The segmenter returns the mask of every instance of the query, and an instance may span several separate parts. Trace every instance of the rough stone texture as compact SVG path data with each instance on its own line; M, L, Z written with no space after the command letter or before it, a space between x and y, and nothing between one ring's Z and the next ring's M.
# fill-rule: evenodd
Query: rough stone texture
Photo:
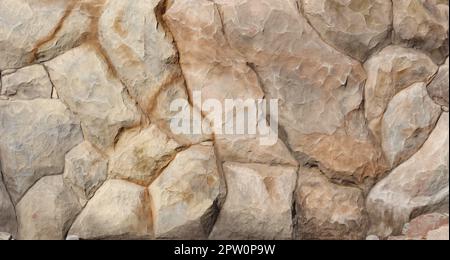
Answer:
M428 213L448 214L448 125L448 61L449 47L448 38L449 0L99 0L0 0L0 233L7 239L13 238L92 239L375 239L405 240L448 238L448 226L429 224L434 220L410 220ZM259 129L268 121L274 135L268 140L264 132L223 134L229 123L238 123L241 109L246 112L244 130ZM261 101L278 101L278 110L257 111L257 120L253 123L248 101ZM176 124L189 124L191 132L174 130ZM23 221L18 225L15 211L19 203ZM420 236L408 235L407 230L420 232ZM30 212L37 209L37 222ZM225 106L231 100L236 108ZM39 197L51 198L40 202ZM191 117L180 119L181 114Z
M100 148L108 148L113 144L118 134L121 129L137 125L140 121L140 114L133 101L128 97L125 89L121 82L112 75L108 66L99 53L94 48L89 45L83 45L64 54L46 63L52 80L57 90L59 96L76 115L80 118L85 138L92 143Z
M20 68L31 63L34 58L34 49L42 41L52 34L54 30L58 25L59 21L64 17L66 9L70 7L70 1L62 0L47 1L44 3L40 1L20 0L2 0L0 3L0 34L0 71L7 69L13 69Z
M156 0L137 0L133 1L107 1L99 21L100 42L103 48L108 55L117 73L128 89L132 97L136 99L144 111L149 112L153 107L156 96L162 88L173 85L180 81L184 82L181 76L181 72L177 63L177 52L172 44L172 40L167 36L157 18L158 10L158 4L164 1Z
M434 101L440 105L445 106L448 110L449 104L449 61L448 57L445 63L445 64L440 67L438 72L432 82L428 86L428 91L431 97Z
M449 121L449 117L448 113L443 113L436 127L421 149L413 156L393 171L373 188L368 196L366 204L371 220L371 227L370 234L375 234L384 238L390 235L399 235L404 224L408 222L414 217L422 214L439 210L448 212L449 194L449 133L448 129Z
M64 176L63 174L65 184L72 189L77 196L80 203L84 206L89 199L93 196L96 191L103 183L107 179L108 163L108 159L96 149L88 142L84 142L73 149L66 155L65 163Z
M2 179L0 178L0 232L6 232L10 234L14 234L15 235L17 231L17 223L16 218L15 209L11 201L8 191L7 191Z
M449 8L448 1L436 0L393 0L394 16L393 24L396 42L404 43L415 48L421 49L429 54L436 63L442 63L448 57L449 51Z
M405 225L407 227L404 233L407 237L411 238L426 239L429 232L440 228L441 227L449 224L449 218L448 214L435 213L423 215L412 220L409 224Z
M381 119L391 99L399 92L415 83L420 82L428 83L436 72L438 68L429 57L422 53L413 49L404 48L399 46L388 46L380 52L369 59L364 65L368 75L367 82L365 88L365 111L366 117L369 122L370 128L377 137L380 137L380 125Z
M53 86L49 79L48 75L43 66L39 65L34 65L18 70L12 74L2 75L1 93L0 94L14 99L22 99L29 100L27 99L47 98L47 99L51 98Z
M17 203L27 190L37 181L42 177L48 175L62 174L64 167L64 158L65 154L78 144L82 142L82 136L79 122L70 111L59 100L51 100L37 99L30 101L0 101L0 158L4 180L13 202Z
M395 96L389 104L383 117L381 124L382 147L385 154L390 165L395 167L417 152L426 140L433 129L441 113L441 109L439 105L435 104L428 94L424 83L416 83Z
M287 136L287 143L296 154L305 154L318 162L332 175L338 175L354 182L361 182L370 177L375 178L383 172L382 167L374 167L380 160L380 154L371 142L357 140L350 135L337 133L345 124L350 113L358 109L362 101L362 88L365 78L364 71L358 62L338 52L328 45L324 43L299 12L295 1L287 0L264 1L248 0L218 1L193 1L179 0L173 2L165 15L165 19L172 32L180 52L180 62L190 91L202 90L202 97L222 100L226 97L235 98L260 97L263 88L266 98L278 98L280 103L280 122ZM335 146L331 154L328 149L318 149L317 147L328 147L331 139L341 143ZM357 149L362 147L369 152L361 156ZM332 154L343 154L339 159Z
M218 169L214 150L211 144L202 144L194 146L178 154L171 163L149 187L149 191L152 198L152 203L155 237L158 239L206 239L208 236L217 215L218 206L225 195L224 192L225 187Z
M139 129L125 133L117 144L114 153L111 155L108 178L122 179L147 186L152 183L175 156L177 151L183 147L175 141L171 139L160 130L154 124L145 129Z
M359 240L366 238L366 234L368 227L368 217L365 209L363 193L359 189L355 188L340 186L332 183L317 169L300 167L298 182L295 196L296 202L296 211L298 212L297 227L295 234L297 238L311 240L311 239L330 240L340 239Z
M152 237L152 223L149 197L147 189L141 186L120 180L109 180L99 189L76 220L69 231L69 235L77 236L81 239L144 239Z
M390 35L392 24L392 1L388 0L352 0L348 1L336 0L302 0L300 1L303 12L312 25L326 41L341 51L355 58L363 61L378 47L384 45Z
M295 188L296 174L296 168L292 167L271 166L258 164L250 164L228 163L228 162L223 165L228 192L225 202L210 236L210 239L291 239L293 234L292 211L291 207L293 203L293 192Z
M43 178L34 185L16 206L18 223L19 222L18 239L23 240L63 240L66 234L78 213L81 211L82 207L78 202L77 197L64 184L62 175L56 176L48 176Z
M441 227L435 230L428 232L426 239L429 240L439 240L448 241L449 239L449 226L448 224L446 225Z

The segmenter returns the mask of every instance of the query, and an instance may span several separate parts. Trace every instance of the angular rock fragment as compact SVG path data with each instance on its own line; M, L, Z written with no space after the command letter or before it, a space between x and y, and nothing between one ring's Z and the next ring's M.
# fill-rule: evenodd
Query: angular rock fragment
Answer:
M449 54L449 10L448 1L430 0L397 0L393 2L393 11L394 17L393 24L395 41L422 50L430 55L436 63L441 64Z
M11 74L2 75L2 80L1 92L0 94L14 99L28 100L31 99L44 98L48 99L51 98L52 90L53 87L47 73L42 65L35 65L27 67L18 70Z
M438 72L431 83L428 86L428 92L432 99L438 104L442 106L449 107L449 59L448 57L445 63L445 64L440 67Z
M79 199L80 204L85 205L88 200L92 198L97 189L103 184L107 177L108 165L108 159L97 150L88 142L84 142L73 149L67 154L65 160L64 181L66 185L72 189Z
M441 113L441 109L439 105L435 104L428 94L424 83L417 83L413 85L397 94L388 105L381 122L381 137L382 147L388 161L393 168L406 160L416 152L424 143L433 129Z
M152 125L147 128L142 130L134 130L124 133L117 144L115 150L111 156L108 176L109 178L126 180L146 186L150 185L158 176L161 172L173 159L182 146L175 141L171 139L154 125Z
M373 188L368 196L366 203L367 208L371 221L371 228L369 233L377 235L383 239L391 235L400 235L403 225L415 217L426 213L439 211L448 212L449 194L449 133L448 129L449 121L449 117L448 113L443 113L431 135L419 151L408 160L395 169L384 179Z
M44 177L33 186L16 206L18 222L19 224L18 239L23 240L63 240L66 234L78 213L81 211L82 207L78 202L77 198L68 187L64 186L62 174L57 176L52 176Z
M140 123L141 116L135 104L129 97L124 87L121 83L110 71L108 65L94 48L88 45L83 45L64 54L46 63L52 80L62 101L80 118L85 138L97 147L106 149L114 143L116 137L121 129L131 127Z
M416 50L397 46L389 46L369 59L364 65L365 68L368 73L368 76L365 88L365 109L366 117L369 122L370 128L374 134L378 137L380 136L380 121L391 99L399 92L415 83L421 82L428 83L436 72L438 68L428 56Z
M312 168L300 168L298 181L295 198L296 198L296 211L298 215L297 224L297 229L295 233L296 238L309 240L313 239L322 240L334 240L339 239L360 240L365 238L368 227L368 218L364 203L364 199L362 191L356 188L340 186L332 183L316 169Z
M266 240L277 239L291 239L293 234L292 212L293 198L293 193L297 176L296 175L296 167L271 166L259 164L248 164L230 163L228 162L223 165L227 186L227 197L210 236L210 239L262 239Z
M306 17L312 25L328 43L334 46L341 51L359 60L364 61L370 53L379 47L385 45L392 28L392 2L389 0L352 0L348 1L334 0L301 0L301 8Z
M13 203L17 203L24 193L37 181L44 176L51 175L62 174L64 169L64 160L65 154L75 146L82 142L83 138L80 127L80 123L70 111L59 100L45 99L37 99L29 101L0 101L0 160L5 183L11 196Z
M177 62L178 59L177 52L172 43L172 39L164 30L158 17L163 1L159 0L137 0L133 1L108 1L106 4L99 20L99 39L102 47L110 58L112 64L114 68L121 80L126 86L132 97L136 99L144 112L150 112L154 104L154 101L161 89L174 84L182 80L181 71Z
M152 225L150 205L150 200L147 189L144 187L121 180L109 180L98 190L93 198L88 203L85 208L73 224L68 234L70 236L76 236L82 239L148 239L152 238Z
M52 35L65 15L67 10L71 8L71 1L62 0L48 1L44 3L40 1L18 0L1 0L0 6L0 39L0 71L7 69L17 69L28 65L34 61L35 48L42 42Z
M225 187L218 169L213 146L210 144L200 144L192 147L178 154L171 163L149 187L149 191L152 199L152 203L155 237L158 239L206 239L208 236L217 215L218 207L225 195Z

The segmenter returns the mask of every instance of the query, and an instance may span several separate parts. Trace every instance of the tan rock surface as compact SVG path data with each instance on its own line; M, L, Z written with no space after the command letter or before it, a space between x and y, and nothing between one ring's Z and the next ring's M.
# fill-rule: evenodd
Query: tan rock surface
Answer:
M150 185L149 190L152 199L152 203L155 237L159 239L207 239L207 238L217 216L218 206L225 197L225 184L218 169L213 146L210 144L199 144L192 147L178 154L174 159L155 181Z
M18 223L19 222L18 239L23 240L63 240L75 218L82 208L75 195L71 190L64 185L62 175L52 176L44 177L33 186L16 206Z
M76 236L82 239L148 239L152 237L152 230L151 211L149 205L150 202L147 189L144 187L121 180L109 180L98 190L75 221L68 234L71 236Z
M42 177L49 175L62 174L64 169L64 155L83 140L79 122L71 112L59 100L51 100L38 99L30 101L0 101L0 158L4 180L13 201L16 204L31 186Z
M332 183L317 169L300 167L299 176L295 197L296 201L296 211L298 212L297 227L295 234L298 239L304 239L309 240L313 239L328 240L344 239L355 240L361 240L365 238L369 223L367 214L365 210L364 199L363 193L359 189L355 188L340 186Z
M224 170L227 186L227 196L211 234L209 239L291 239L293 234L292 212L293 198L293 192L295 188L296 174L296 168L292 167L272 166L257 164L224 163Z
M386 0L352 0L348 1L338 0L300 0L301 8L306 17L312 25L328 43L350 56L363 61L378 47L385 45L390 35L392 24L392 1Z
M400 234L402 227L419 213L423 214L439 210L448 212L449 194L449 188L448 184L449 178L449 137L449 133L448 129L449 119L448 113L444 113L441 117L436 127L421 149L413 156L394 170L384 179L377 184L371 191L367 199L366 204L371 220L371 228L369 233L377 235L384 238L390 235L396 235Z

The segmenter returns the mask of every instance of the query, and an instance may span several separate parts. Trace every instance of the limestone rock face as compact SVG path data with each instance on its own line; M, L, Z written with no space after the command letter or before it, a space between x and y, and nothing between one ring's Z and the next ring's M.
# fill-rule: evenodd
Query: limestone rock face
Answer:
M448 110L449 104L449 60L447 57L446 63L440 67L438 72L433 80L428 86L428 90L429 94L436 103L443 106L447 107L447 111Z
M372 223L370 233L375 234L381 237L386 237L390 235L399 235L404 224L408 222L413 218L418 215L439 210L448 212L449 194L449 188L448 184L449 178L449 133L448 129L449 119L448 113L444 113L441 117L436 127L421 149L413 156L394 170L384 179L375 186L368 196L366 204Z
M334 46L341 51L355 58L363 61L376 48L383 45L387 39L391 30L392 24L392 2L388 0L352 0L348 1L336 0L301 0L301 7L304 13L313 26L328 43Z
M82 208L73 192L64 185L62 174L57 176L52 176L44 177L33 186L16 206L18 222L19 224L18 239L25 240L63 240L75 218Z
M293 234L292 212L291 208L293 201L293 192L295 188L296 174L296 168L292 167L272 166L257 164L250 164L228 163L224 163L224 171L228 192L227 197L210 236L211 239L291 239Z
M88 142L84 142L73 149L66 155L65 170L63 175L65 184L72 189L79 199L80 204L85 205L87 201L93 196L96 191L103 183L107 179L108 159L97 150Z
M70 1L63 0L47 1L46 2L25 0L2 0L0 3L0 17L2 17L0 24L0 71L7 69L17 69L29 64L34 60L34 49L52 33L65 13L66 9L70 7Z
M140 114L135 104L130 98L120 80L114 77L109 70L108 66L99 53L92 47L88 45L83 45L64 54L46 63L51 77L59 96L80 119L85 137L89 141L100 148L108 148L113 144L117 135L121 129L137 125L140 121Z
M0 0L0 239L59 239L74 240L97 239L323 239L417 240L448 239L449 164L448 153L448 106L449 0L51 0Z
M313 239L333 240L338 239L360 240L365 238L368 227L368 217L365 210L363 193L359 189L355 188L340 186L332 183L316 169L300 168L298 182L296 192L296 211L298 212L297 227L295 234L297 238L310 240Z
M365 88L365 111L366 117L370 124L370 128L375 135L379 136L379 126L380 120L386 110L389 103L394 96L402 90L409 87L414 83L423 82L428 83L436 72L438 68L429 57L418 51L398 46L388 46L380 52L369 59L364 65L368 75L367 82Z
M2 82L1 95L2 95L16 99L28 99L47 98L47 99L51 98L53 87L48 75L43 66L39 65L34 65L18 70L12 74L2 75Z
M95 196L91 199L82 212L77 218L69 231L69 235L78 237L81 239L144 239L152 237L152 225L150 203L147 189L138 185L120 180L109 180L96 192Z
M214 150L211 144L196 145L178 154L171 163L150 186L149 190L152 200L155 237L163 239L206 239L208 236L217 215L218 206L225 195L224 192L225 187L218 169Z
M2 180L0 178L0 232L6 232L10 234L16 234L17 230L17 223L15 211L14 207L12 203L8 192Z
M177 63L177 53L173 45L170 36L166 34L158 20L160 5L161 0L138 0L134 1L107 1L102 14L99 20L99 27L100 43L109 57L116 72L122 82L126 85L131 96L136 99L144 111L151 112L156 96L162 88L168 87L180 81L184 83L181 76L181 72Z
M432 0L400 0L393 1L394 15L393 24L396 41L423 50L431 56L435 62L442 63L449 54L449 33L448 29L449 9L448 1Z
M108 176L110 178L126 180L144 185L148 185L152 183L175 156L178 150L183 146L171 139L155 126L152 125L146 129L131 131L124 134L118 143L114 152L111 156Z
M402 91L394 97L388 106L381 122L382 148L391 166L396 166L407 159L417 151L426 140L433 129L441 113L441 109L439 105L435 104L428 94L424 83L417 83Z
M49 175L62 174L64 169L64 160L65 154L78 144L82 142L82 135L79 122L65 105L57 100L51 100L38 99L30 101L0 101L0 158L5 184L9 192L14 203L17 203L27 190L37 181L42 177Z

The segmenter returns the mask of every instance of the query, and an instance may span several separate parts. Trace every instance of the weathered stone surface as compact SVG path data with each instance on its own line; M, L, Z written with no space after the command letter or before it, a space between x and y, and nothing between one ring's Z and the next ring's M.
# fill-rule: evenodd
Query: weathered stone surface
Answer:
M362 88L365 78L364 71L358 62L338 52L323 42L317 34L299 13L295 1L286 0L264 1L247 0L219 1L195 1L177 0L169 7L165 17L180 51L180 62L190 91L202 90L202 98L215 98L219 100L226 98L257 98L261 96L259 88L264 88L266 98L280 99L280 122L287 135L287 142L294 152L307 155L327 166L330 173L337 172L353 181L366 179L362 176L376 176L383 172L372 166L379 158L377 149L369 142L361 143L350 136L331 136L344 126L346 118L351 112L358 109L362 100ZM336 145L333 153L328 153L314 148L315 144L326 138L343 139L348 146ZM351 160L361 154L351 147L367 146L374 152L367 156L359 156L359 160ZM346 154L342 160L332 154ZM348 168L344 170L338 165L344 165Z
M68 5L64 14L52 34L42 39L34 49L34 58L36 62L41 62L50 60L62 54L71 49L79 46L84 42L91 40L96 32L94 23L98 15L98 10L105 0L96 0L80 1L68 0L69 5Z
M403 234L410 238L425 239L430 231L432 231L449 224L449 218L448 214L433 213L429 214L423 215L412 220L409 224L405 225L407 227Z
M449 104L449 61L448 57L445 63L445 64L440 67L438 72L431 83L428 86L428 91L431 97L434 101L440 105L445 106L448 110Z
M42 177L48 175L62 174L64 167L64 158L65 154L78 144L82 142L82 135L79 122L67 108L59 100L51 100L38 99L30 101L0 101L0 158L4 180L12 199L14 203L17 203L24 193L38 180Z
M400 234L403 225L415 217L422 214L439 210L448 212L449 194L449 133L448 129L449 119L448 113L443 113L436 127L421 149L413 156L394 170L384 179L375 186L368 196L366 204L371 220L371 227L370 234L375 234L384 238L390 235L396 235Z
M108 1L99 20L99 30L100 42L103 48L110 58L113 65L117 73L128 89L131 96L137 100L143 110L148 112L152 109L154 100L161 89L176 83L182 81L181 72L177 63L178 58L177 53L172 43L172 39L165 33L163 27L157 19L160 11L159 3L164 3L160 0L137 0L133 1Z
M441 227L435 230L430 231L427 235L426 239L429 240L441 240L448 241L449 239L449 226L448 224L446 225Z
M62 175L45 177L38 181L28 192L16 206L18 222L19 224L18 239L23 240L63 240L66 234L78 213L81 211L82 207L78 202L77 197L64 185Z
M380 120L390 101L397 93L415 83L420 82L428 83L436 72L438 68L428 56L413 49L404 48L399 46L388 46L380 52L369 59L364 65L368 75L367 82L365 88L365 109L366 117L369 122L372 131L378 138L380 135Z
M51 98L52 90L53 87L51 83L47 73L42 65L34 65L18 70L11 74L6 75L2 75L1 93L0 94L14 99L25 99L23 100L42 98Z
M29 64L34 60L34 49L51 34L53 33L59 22L65 15L66 9L70 7L71 1L61 0L48 1L12 0L2 0L0 3L0 15L1 19L0 24L0 71L7 69L17 69Z
M73 149L66 155L64 174L64 181L66 185L72 189L77 196L80 203L84 206L89 199L93 196L96 191L103 183L107 179L108 163L108 159L103 155L88 142L84 142Z
M17 222L16 217L15 210L5 186L1 177L2 177L0 172L0 232L6 232L12 234L16 234L17 230Z
M182 146L175 141L171 139L160 130L154 124L145 129L137 129L124 133L117 144L114 152L111 156L108 177L116 179L121 179L148 186L154 181L165 167L170 163Z
M293 192L295 188L296 174L296 167L271 166L259 164L248 164L230 163L228 162L223 165L227 186L227 197L210 236L211 239L292 239L293 229L292 216Z
M357 59L364 61L371 52L378 47L386 42L392 27L392 2L389 0L352 0L348 1L336 0L301 0L301 8L304 14L313 26L327 42L343 52Z
M284 143L279 139L275 145L267 146L269 145L261 145L261 136L249 136L246 135L242 136L221 136L216 138L216 145L222 160L243 163L253 163L270 164L274 165L279 164L297 166L298 163Z
M155 237L158 239L206 239L208 236L217 215L218 206L225 195L225 183L221 180L221 176L219 172L213 146L210 144L200 144L192 147L178 154L171 163L149 187L149 191L152 199L152 203Z
M442 63L449 54L449 33L448 29L449 17L449 10L448 1L432 0L398 0L393 1L394 15L393 24L394 28L395 42L404 43L415 48L421 49L429 54L436 63Z
M94 197L90 200L80 215L79 215L69 231L69 235L77 236L81 239L146 239L152 237L152 230L150 204L147 188L121 180L108 180L96 193Z
M46 63L52 80L58 92L59 97L63 100L74 113L80 118L85 138L92 143L100 148L108 148L113 144L117 135L121 129L137 125L140 121L140 114L134 103L127 95L127 93L121 82L112 75L107 64L96 50L92 47L88 45L83 45L64 54Z
M184 81L179 81L162 89L156 100L154 102L153 107L150 113L151 122L156 125L173 139L182 144L188 145L197 144L202 142L209 141L213 139L212 135L204 133L198 134L192 132L190 133L175 133L172 128L172 119L178 115L181 111L176 109L181 109L184 111L191 111L193 117L188 122L190 126L194 126L196 123L194 118L203 118L198 108L193 108L189 103L189 99ZM186 105L182 108L175 109L172 107L173 103L182 99Z
M362 191L356 188L340 186L332 183L317 169L313 168L304 168L300 168L295 200L296 198L296 212L298 212L297 227L295 234L296 238L311 240L309 239L331 240L340 239L361 240L365 238L368 227L368 217L365 210L364 199Z
M381 126L382 147L388 161L393 168L413 155L424 143L433 129L441 113L441 109L439 105L435 104L428 94L424 83L416 83L396 95L389 104L382 119Z

